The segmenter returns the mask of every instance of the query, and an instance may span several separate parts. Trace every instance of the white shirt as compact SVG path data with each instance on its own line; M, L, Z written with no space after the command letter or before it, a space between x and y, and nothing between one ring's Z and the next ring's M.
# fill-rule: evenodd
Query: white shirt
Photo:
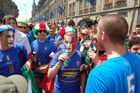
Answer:
M17 30L15 30L15 41L13 42L17 43L22 44L24 45L26 49L28 54L31 53L31 47L29 43L29 41L26 35L23 33Z

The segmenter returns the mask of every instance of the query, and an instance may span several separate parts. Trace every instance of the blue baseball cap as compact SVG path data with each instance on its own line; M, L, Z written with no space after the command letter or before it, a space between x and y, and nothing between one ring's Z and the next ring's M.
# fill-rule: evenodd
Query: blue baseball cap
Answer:
M2 32L6 30L13 30L15 33L15 29L9 25L1 25L0 28L0 32Z

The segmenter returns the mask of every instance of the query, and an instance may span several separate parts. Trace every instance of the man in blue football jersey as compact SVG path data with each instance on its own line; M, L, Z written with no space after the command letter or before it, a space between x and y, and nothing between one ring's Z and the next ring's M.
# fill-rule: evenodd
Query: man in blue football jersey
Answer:
M5 77L16 74L22 75L21 67L25 64L27 71L29 71L31 66L30 67L31 63L31 60L30 60L26 50L24 46L23 45L14 43L15 37L15 32L14 28L10 27L12 26L7 25L4 25L0 26L0 75L7 76Z
M47 72L47 70L49 63L51 59L52 58L53 58L56 48L55 44L46 38L47 34L47 25L45 23L41 22L41 23L35 25L34 32L37 37L37 39L33 41L32 46L33 46L32 48L34 56L33 70L34 72L36 84L38 87L39 93L42 93L42 89L39 86L41 82L44 78Z
M54 93L84 93L84 89L86 80L85 71L81 72L80 71L80 66L84 63L86 63L82 60L81 56L82 57L81 53L77 50L75 48L77 41L77 36L75 32L69 31L64 35L64 39L65 49L61 50L61 52L56 53L56 54L52 60L48 73L48 77L50 78L54 78L55 77L54 89ZM81 77L81 91L80 88L80 75Z
M140 73L139 69L140 63L140 57L127 51L124 44L125 40L128 30L128 26L127 22L122 16L118 15L109 15L105 16L100 20L98 25L97 28L97 40L99 43L100 47L106 51L107 56L107 60L105 61L101 64L92 69L88 77L87 83L86 86L85 93L128 93L140 93ZM90 53L88 53L88 54L92 61L94 59L92 59L94 55Z
M28 40L27 36L23 33L17 30L17 23L16 18L12 15L7 15L3 17L2 22L4 25L8 25L12 26L15 30L15 38L14 43L23 44L24 45L26 50L27 50L28 55L31 56L31 47Z

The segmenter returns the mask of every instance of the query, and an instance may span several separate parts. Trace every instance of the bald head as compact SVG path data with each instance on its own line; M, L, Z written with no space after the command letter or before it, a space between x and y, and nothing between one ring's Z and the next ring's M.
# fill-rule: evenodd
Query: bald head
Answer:
M124 44L126 37L126 36L128 32L128 26L127 22L124 17L123 17L119 15L115 14L113 15L107 15L102 18L99 22L98 27L100 31L104 31L108 36L111 42L115 43Z

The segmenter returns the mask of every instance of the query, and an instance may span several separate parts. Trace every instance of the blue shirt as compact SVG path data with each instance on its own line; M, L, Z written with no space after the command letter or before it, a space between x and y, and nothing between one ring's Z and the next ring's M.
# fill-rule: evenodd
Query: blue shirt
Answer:
M103 63L93 69L92 70L89 75L88 78L87 82L86 87L85 93L140 93L140 72L139 68L140 64L140 56L133 54L129 52L126 53L126 54L122 56L109 59Z
M0 50L0 75L3 75L7 77L8 76L16 74L22 75L21 68L24 64L29 58L29 57L26 50L24 46L20 44L14 44L10 49L6 50Z
M29 41L31 47L33 41L32 36L30 32L26 32L28 33L25 33Z
M62 65L60 68L60 69L57 74L55 80L54 89L54 93L80 93L80 72L81 74L80 70L80 66L84 63L86 62L83 62L82 64L81 54L80 52L76 50L76 51L73 56L70 57L69 65L67 66ZM54 57L52 60L50 67L51 68L55 66L58 61L58 57L59 51Z
M56 43L57 42L63 40L59 34L57 37Z
M32 44L33 48L33 51L36 52L36 60L35 64L38 65L45 65L49 63L51 58L49 56L51 52L55 52L56 48L53 42L50 41L46 39L46 41L44 42L39 42L39 41L37 38L34 42L33 40L33 46Z
M58 38L57 37L54 33L51 37L50 33L47 37L47 39L51 41L52 42L56 42L54 41Z

